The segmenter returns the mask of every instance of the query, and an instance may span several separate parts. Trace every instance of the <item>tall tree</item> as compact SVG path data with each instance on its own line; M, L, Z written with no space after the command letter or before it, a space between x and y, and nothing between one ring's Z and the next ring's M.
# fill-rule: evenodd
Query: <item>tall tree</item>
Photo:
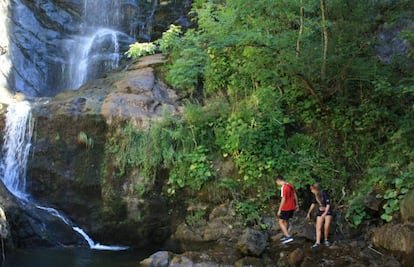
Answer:
M305 10L303 4L303 0L301 0L300 3L300 23L298 35L296 47L296 57L299 58L300 56L301 45L302 41L302 37L304 29L304 22Z
M320 0L321 18L322 25L323 39L323 57L321 69L321 79L324 80L325 80L326 76L326 65L328 50L328 33L326 19L326 13L327 15L326 8L326 4L325 0Z

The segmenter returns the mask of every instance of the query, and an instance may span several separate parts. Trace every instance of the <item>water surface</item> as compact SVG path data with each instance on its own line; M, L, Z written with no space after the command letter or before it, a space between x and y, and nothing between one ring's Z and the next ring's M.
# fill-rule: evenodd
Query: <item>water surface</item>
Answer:
M63 249L42 249L20 250L5 253L6 261L0 266L5 267L134 267L138 266L140 261L146 258L155 251L134 250L120 251L105 251L93 250L85 248L67 248Z

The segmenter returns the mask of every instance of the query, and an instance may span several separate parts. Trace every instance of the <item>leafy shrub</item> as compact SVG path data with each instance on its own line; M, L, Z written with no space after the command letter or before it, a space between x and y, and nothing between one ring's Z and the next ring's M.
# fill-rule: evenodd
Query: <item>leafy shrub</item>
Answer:
M198 210L186 216L185 220L187 224L191 226L195 224L206 215L206 211L202 210Z
M209 180L215 177L212 167L212 161L208 159L207 155L208 151L205 147L201 146L197 146L195 151L184 153L179 153L177 156L177 160L175 166L173 166L167 183L169 186L168 193L172 195L176 193L176 190L187 186L192 189L196 191L200 190L203 185Z
M216 176L210 164L213 158L225 157L236 165L237 174L217 182L231 192L234 199L239 202L239 211L250 222L256 221L265 206L270 204L276 193L273 177L276 173L282 173L299 189L317 181L329 190L335 200L344 190L354 193L348 195L348 219L357 226L368 216L364 204L364 197L373 190L385 202L382 218L387 221L392 220L400 200L408 189L413 188L413 159L412 144L413 106L412 65L404 68L401 64L385 65L378 61L372 40L377 39L373 30L381 26L376 23L383 20L400 21L396 16L400 11L409 12L398 4L391 12L382 1L333 1L327 3L329 41L326 59L319 53L324 45L320 37L322 30L320 7L318 2L290 1L249 1L231 0L225 1L195 1L193 6L197 27L182 34L178 27L172 26L157 43L161 51L170 55L166 75L169 84L189 95L190 99L182 118L169 118L151 126L150 132L142 134L140 143L141 155L130 162L138 162L150 177L161 167L170 170L169 184L171 194L184 187L197 190ZM322 79L320 73L322 63L326 65L326 76ZM412 41L412 32L402 32L403 36ZM302 6L307 14L302 18L299 11ZM191 98L198 92L197 102Z
M150 42L142 43L137 42L128 46L130 47L129 50L125 53L127 56L127 57L135 59L144 56L154 54L156 50L156 45Z
M257 201L246 199L248 200L240 201L235 201L235 208L236 212L243 220L245 225L257 225L259 224L261 220L261 216L260 212L262 209L258 203Z
M177 49L182 42L180 35L182 35L182 31L180 26L177 26L173 24L171 24L168 30L163 33L161 38L154 42L154 43L158 45L161 52L164 53L168 53L172 51L173 49Z

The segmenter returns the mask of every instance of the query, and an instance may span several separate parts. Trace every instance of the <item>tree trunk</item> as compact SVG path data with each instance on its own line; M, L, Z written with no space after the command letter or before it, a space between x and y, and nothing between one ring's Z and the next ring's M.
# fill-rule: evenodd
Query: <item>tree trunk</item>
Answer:
M321 70L321 79L324 80L325 80L326 74L326 64L328 48L328 32L326 24L326 5L325 0L320 0L320 4L322 21L323 42L323 56Z
M299 58L300 56L301 44L302 40L301 39L303 34L304 28L304 11L303 0L301 0L300 3L301 3L300 12L300 26L297 40L296 53L296 57Z

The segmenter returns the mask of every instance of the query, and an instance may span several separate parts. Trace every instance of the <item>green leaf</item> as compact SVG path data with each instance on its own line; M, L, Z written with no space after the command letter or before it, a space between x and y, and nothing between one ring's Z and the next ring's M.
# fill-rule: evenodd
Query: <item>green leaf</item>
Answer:
M382 219L388 222L390 222L391 221L393 217L391 215L387 214L382 214L381 217Z

